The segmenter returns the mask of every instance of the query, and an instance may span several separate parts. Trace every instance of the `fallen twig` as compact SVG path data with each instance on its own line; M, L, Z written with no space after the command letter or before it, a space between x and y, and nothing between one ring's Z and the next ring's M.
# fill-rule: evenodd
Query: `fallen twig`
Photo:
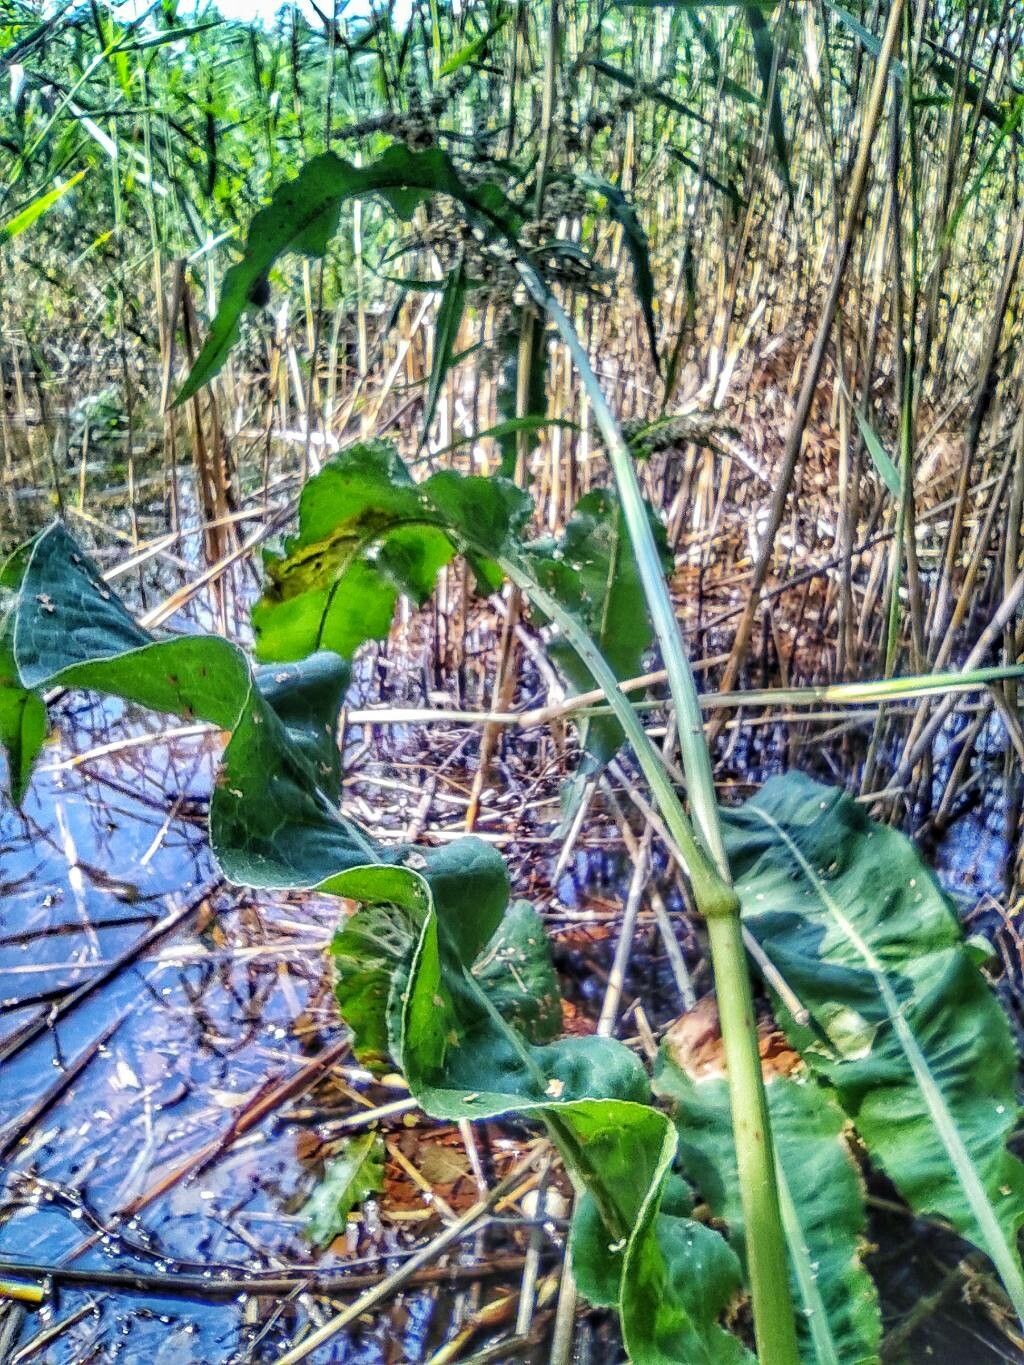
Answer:
M255 1272L157 1273L72 1267L33 1262L23 1263L0 1261L0 1295L38 1305L46 1296L41 1288L30 1281L38 1278L71 1288L108 1288L123 1293L218 1300L234 1299L239 1295L274 1296L300 1291L327 1297L339 1297L378 1285L395 1272L381 1271L347 1271L337 1268L302 1267L265 1273ZM415 1285L452 1285L521 1272L526 1258L519 1254L495 1257L482 1264L456 1264L449 1266L420 1266L405 1282Z

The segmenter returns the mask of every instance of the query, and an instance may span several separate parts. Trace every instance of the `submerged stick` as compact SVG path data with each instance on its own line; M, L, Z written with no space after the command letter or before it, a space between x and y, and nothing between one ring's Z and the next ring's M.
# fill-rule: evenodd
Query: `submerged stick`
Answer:
M178 1272L157 1273L97 1268L78 1268L35 1262L0 1261L0 1296L38 1305L46 1296L42 1288L29 1282L37 1278L74 1289L107 1288L130 1294L222 1300L245 1294L257 1297L287 1295L297 1290L327 1297L337 1297L379 1285L391 1272L298 1267L264 1273L211 1268L210 1273ZM454 1285L521 1271L527 1258L523 1255L499 1256L478 1265L422 1266L406 1282L417 1285Z

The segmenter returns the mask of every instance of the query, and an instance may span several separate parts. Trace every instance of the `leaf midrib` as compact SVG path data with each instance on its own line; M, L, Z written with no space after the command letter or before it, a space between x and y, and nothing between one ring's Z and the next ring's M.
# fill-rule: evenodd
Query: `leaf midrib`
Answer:
M907 1059L933 1122L983 1238L983 1244L998 1271L1019 1318L1024 1319L1024 1277L1014 1251L1007 1241L980 1177L928 1062L911 1029L879 959L828 891L823 881L788 832L766 811L753 805L747 808L767 825L787 848L819 897L823 907L863 959L874 979L894 1031Z

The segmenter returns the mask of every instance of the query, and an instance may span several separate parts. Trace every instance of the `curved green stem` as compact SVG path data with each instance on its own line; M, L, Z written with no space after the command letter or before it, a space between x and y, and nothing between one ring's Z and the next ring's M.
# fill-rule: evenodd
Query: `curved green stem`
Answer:
M683 768L700 838L696 837L660 759L610 669L584 631L512 561L502 564L511 577L562 627L608 699L631 744L666 823L684 855L697 907L707 922L729 1084L733 1128L746 1230L746 1249L758 1351L762 1365L798 1365L799 1356L782 1218L749 973L742 941L739 903L732 886L697 692L630 454L572 322L531 265L520 257L516 265L528 291L553 321L577 368L607 450L649 609L661 648L676 714Z
M701 836L724 880L729 880L729 870L722 837L710 757L705 739L696 686L682 643L680 631L631 456L574 327L562 307L531 268L526 266L520 272L538 303L542 303L554 323L579 372L611 464L645 594L661 649L676 713L680 748L689 796Z

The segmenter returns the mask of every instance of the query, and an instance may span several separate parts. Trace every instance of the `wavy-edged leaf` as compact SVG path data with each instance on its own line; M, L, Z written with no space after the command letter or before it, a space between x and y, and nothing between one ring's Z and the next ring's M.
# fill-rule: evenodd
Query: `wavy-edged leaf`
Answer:
M386 1012L392 1054L417 1098L435 1116L450 1118L490 1116L513 1109L544 1109L557 1100L597 1098L606 1093L631 1104L642 1104L649 1093L645 1073L630 1052L614 1041L591 1037L571 1038L556 1044L530 1045L502 1016L473 971L474 962L500 927L504 905L496 916L491 898L478 895L480 885L507 888L507 875L500 857L483 842L471 837L447 848L443 865L413 849L398 863L352 869L326 880L319 889L362 903L348 924L354 929L366 912L386 905L412 928L412 954L393 964L391 1008ZM339 960L336 992L345 1015L351 984Z
M473 966L475 940L488 929L502 939L501 916L495 923L493 895L479 896L481 886L508 888L501 859L486 845L470 837L448 848L444 875L418 852L408 852L402 865L355 868L325 882L319 889L358 901L363 907L352 917L344 959L336 956L338 1004L351 1023L353 999L358 1003L357 1049L386 1030L393 1057L425 1112L445 1119L492 1118L513 1111L545 1122L582 1197L573 1253L583 1291L620 1305L623 1333L632 1359L651 1365L680 1360L728 1362L744 1359L742 1349L713 1323L721 1304L694 1294L695 1243L704 1233L693 1233L690 1220L660 1209L677 1141L667 1117L650 1106L648 1077L632 1053L614 1040L592 1036L535 1044L514 1028ZM383 998L380 953L363 965L353 953L365 916L378 925L381 915L403 919L416 945L406 957L392 956L390 989ZM475 918L477 934L466 943L466 899L491 907ZM375 979L376 1016L365 1010L366 967ZM691 1353L680 1356L674 1348L685 1341ZM737 1349L725 1355L724 1340Z
M138 626L64 528L56 523L30 543L16 569L17 584L8 620L9 656L19 687L35 695L55 686L75 686L110 693L155 710L203 720L232 732L210 805L211 844L228 877L243 885L311 886L321 879L327 866L339 869L377 857L375 847L358 827L337 815L341 773L334 726L349 677L348 665L332 654L316 654L300 664L253 672L240 648L216 636L176 636L158 640Z
M488 182L469 187L457 173L449 157L437 147L418 152L396 143L371 163L358 167L329 151L306 162L297 177L276 187L270 203L252 218L242 259L225 273L218 308L205 343L176 398L177 405L191 397L218 373L238 335L241 316L247 306L263 297L268 274L277 259L287 251L322 257L338 225L341 208L346 201L374 194L383 197L396 214L407 219L423 199L441 193L458 199L470 215L489 225L500 223L506 232L514 231L517 213L498 187Z
M618 501L609 490L596 490L582 497L559 542L520 547L517 541L532 509L528 496L505 478L466 477L444 470L416 485L391 445L380 441L350 446L305 485L300 502L298 532L286 541L283 554L264 559L270 584L252 614L260 659L296 660L322 648L347 656L366 639L386 636L399 591L422 603L433 589L438 569L457 553L466 554L481 589L492 592L503 580L496 559L512 552L563 605L582 621L619 679L637 675L654 638L639 575ZM582 731L586 750L596 764L605 765L624 741L619 722L610 715L586 722ZM571 685L581 690L595 686L592 677L568 643L556 636L549 648ZM664 567L671 565L663 528L650 514Z
M336 952L339 998L354 1028L359 1054L390 1052L426 1113L459 1120L522 1112L547 1124L577 1188L591 1199L604 1229L603 1281L617 1283L624 1335L634 1359L652 1365L677 1358L673 1342L699 1343L689 1358L716 1360L721 1333L692 1295L695 1236L671 1209L660 1209L677 1139L666 1116L649 1105L649 1082L641 1064L623 1044L596 1036L542 1042L551 1035L550 1000L531 1019L512 996L524 986L515 973L524 965L549 994L544 945L532 941L538 920L517 910L505 924L509 878L496 851L472 837L436 850L384 849L336 813L341 790L334 727L348 671L337 655L316 654L297 665L252 671L235 645L213 636L154 638L135 623L61 525L55 525L31 542L1 571L7 613L4 630L16 685L34 693L53 686L87 686L152 708L205 719L232 731L211 804L211 844L222 867L232 879L259 886L311 886L361 903L344 928L344 952ZM508 517L483 518L469 481L447 476L433 500L454 525L472 516L477 547L501 544ZM409 490L397 479L394 494L399 504Z
M467 556L481 589L492 592L502 581L496 560L516 543L532 509L528 496L505 478L466 477L444 470L416 485L392 446L380 441L358 444L339 454L305 485L300 502L298 532L286 541L283 554L264 558L270 584L252 614L260 659L296 660L323 648L347 657L366 639L386 636L399 591L422 603L433 589L438 569L460 551ZM635 677L654 638L638 571L618 501L609 490L595 490L581 499L558 544L546 542L516 552L560 602L583 622L618 678ZM610 715L583 724L585 750L598 766L607 763L624 741L619 722ZM556 636L549 649L572 686L582 691L595 686L591 675L568 644ZM651 521L665 568L671 564L663 527L651 513Z
M794 1298L802 1311L797 1316L802 1356L813 1365L877 1365L882 1322L875 1287L862 1262L866 1221L862 1183L845 1139L846 1116L829 1090L809 1078L797 1059L774 1035L762 1038L763 1065ZM680 1140L680 1163L742 1254L744 1246L744 1219L732 1132L730 1097L715 1014L699 1007L670 1028L660 1054L653 1087L670 1106Z
M971 956L950 903L906 836L872 821L851 797L795 773L771 780L755 798L727 815L726 840L746 925L812 1017L809 1027L798 1026L780 1001L775 1003L788 1036L815 1072L830 1082L874 1161L881 1165L913 1210L941 1217L990 1256L1019 1315L1024 1319L1024 1286L1016 1237L1024 1217L1024 1166L1006 1148L1017 1119L1016 1059L1007 1020Z
M632 1358L650 1365L670 1365L683 1361L714 1365L752 1365L754 1359L739 1340L718 1325L718 1318L742 1293L742 1271L737 1255L719 1233L693 1219L691 1190L679 1176L671 1172L666 1178L661 1202L653 1220L655 1236L646 1243L654 1255L650 1259L642 1249L632 1257L626 1277L620 1275L617 1249L608 1243L607 1233L592 1199L586 1194L579 1200L571 1231L572 1266L578 1283L592 1303L610 1306L625 1300L629 1322L645 1323L641 1339L628 1344Z
M501 573L490 558L524 522L532 507L527 496L507 481L441 471L417 485L391 445L374 441L356 444L335 457L305 485L300 499L298 532L287 540L283 554L264 557L270 584L252 613L259 657L264 660L297 660L323 648L348 658L364 640L385 638L400 591L421 604L432 592L439 569L457 553L466 553L481 590L491 592L501 583Z
M392 1030L389 1015L392 1005L392 980L411 957L416 941L416 927L402 911L385 901L367 906L344 921L334 935L330 950L335 969L336 984L335 989L342 1015L353 1034L353 1052L362 1065L377 1073L389 1069L391 1056L390 1037Z
M681 1361L710 1365L755 1365L755 1358L735 1336L718 1325L717 1319L741 1289L738 1258L718 1232L694 1220L660 1212L654 1217L653 1236L635 1240L627 1255L620 1304L624 1335L632 1359L645 1365L676 1365Z
M327 1163L322 1180L303 1208L307 1235L316 1246L325 1246L346 1230L349 1213L361 1204L372 1194L380 1192L384 1187L384 1142L378 1133L371 1132L348 1139L343 1143L340 1152Z
M376 875L366 868L352 885L361 893L362 908L341 925L330 947L335 970L335 992L341 1013L353 1034L353 1051L364 1065L379 1070L388 1063L393 1051L392 1040L401 1037L402 992L391 987L406 974L414 954L421 925L413 903L403 900L408 886L405 878L392 879L390 869ZM448 908L449 928L464 966L472 968L480 958L486 960L488 943L501 932L502 918L510 891L505 864L477 839L469 839L431 851L429 860L412 848L394 849L392 859L406 858L410 866L425 869L434 895L440 896ZM386 892L394 882L397 897L393 901ZM538 955L548 954L546 935Z
M659 1208L650 1218L652 1234L637 1242L624 1268L590 1195L580 1198L571 1231L571 1260L578 1285L593 1304L620 1307L629 1358L647 1365L677 1365L681 1360L696 1365L754 1365L754 1358L738 1339L718 1324L718 1317L742 1293L742 1271L737 1255L719 1233L690 1217L690 1200L679 1195L684 1183L669 1173Z

